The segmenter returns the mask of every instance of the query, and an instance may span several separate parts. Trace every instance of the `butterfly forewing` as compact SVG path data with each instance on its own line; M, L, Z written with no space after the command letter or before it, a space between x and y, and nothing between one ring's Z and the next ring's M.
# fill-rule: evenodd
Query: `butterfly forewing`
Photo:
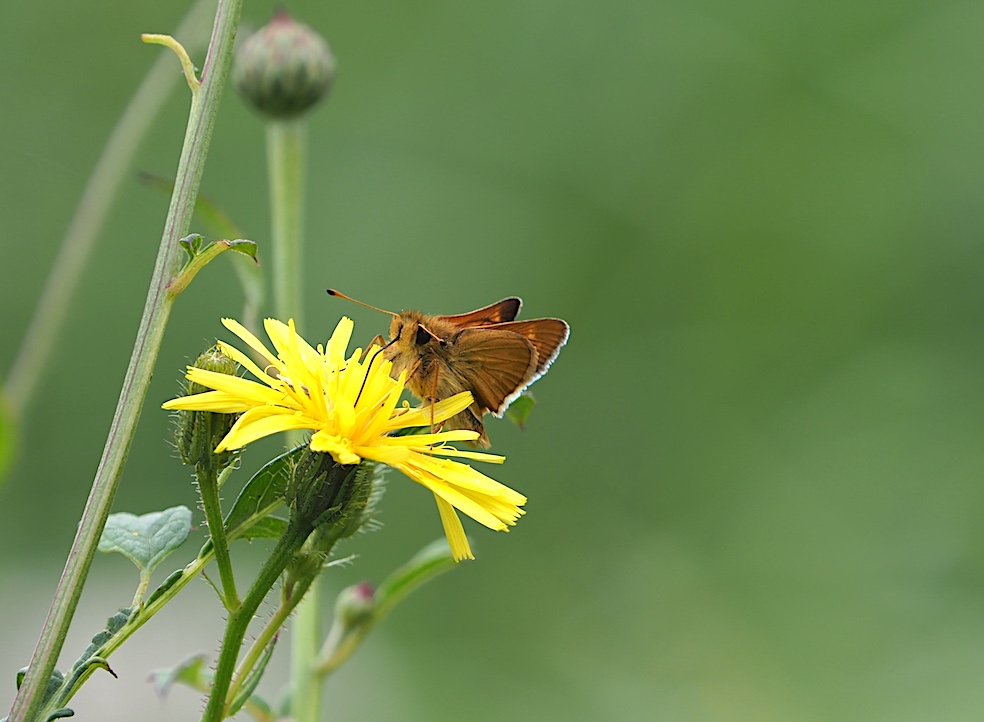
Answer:
M448 316L437 316L442 320L447 321L461 328L465 328L490 325L513 321L517 316L522 304L521 298L510 297L468 313Z

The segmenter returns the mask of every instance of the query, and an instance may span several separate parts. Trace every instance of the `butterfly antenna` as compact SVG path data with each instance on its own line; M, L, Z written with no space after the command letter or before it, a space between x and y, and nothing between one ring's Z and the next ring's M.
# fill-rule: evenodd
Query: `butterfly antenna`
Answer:
M374 353L366 367L366 373L359 391L353 406L356 406L365 387L371 367L376 358L388 347L395 343L396 339L389 342L379 349Z
M388 311L379 308L357 300L343 294L333 289L328 288L327 292L330 296L337 297L357 304L368 308L375 311L390 315L394 317L398 317L398 314Z

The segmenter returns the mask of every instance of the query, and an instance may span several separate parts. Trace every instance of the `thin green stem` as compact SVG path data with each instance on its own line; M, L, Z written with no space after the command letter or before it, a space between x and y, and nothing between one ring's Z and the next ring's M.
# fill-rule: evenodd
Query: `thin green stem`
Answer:
M217 472L213 465L198 464L196 468L197 481L213 547L222 585L222 601L227 610L235 610L240 604L224 526L218 488Z
M294 318L296 328L303 329L303 224L306 132L307 120L302 117L294 120L272 120L267 123L267 149L272 225L273 269L273 291L277 316L283 320ZM297 722L315 722L320 718L321 686L311 673L321 634L320 614L321 606L320 582L315 580L298 610L291 637L292 718ZM288 449L301 442L302 436L296 431L288 440Z
M243 0L218 0L212 36L204 66L200 91L193 95L185 138L176 173L176 180L142 317L121 393L108 436L76 536L25 678L16 696L9 716L10 722L22 722L33 718L42 706L42 693L48 682L63 644L116 492L160 347L163 334L175 296L166 289L182 252L178 242L188 231L222 92L231 62L233 46Z
M138 147L161 108L169 99L179 77L174 71L174 58L162 53L150 69L113 130L91 175L68 227L24 339L3 388L14 414L23 415L49 359L84 270L92 253L99 233ZM209 0L197 0L174 34L185 39L188 48L196 52L207 40L207 21L213 3Z
M256 638L236 671L235 678L227 695L228 700L235 699L243 683L247 680L250 673L262 656L267 646L278 632L289 617L305 597L310 586L315 579L310 577L299 582L291 592L290 596L282 601L281 605Z
M243 641L256 611L310 533L310 528L302 529L291 523L264 564L259 574L237 610L230 612L215 671L209 699L201 722L221 722L225 717L232 677Z
M303 331L303 260L304 158L307 120L302 119L285 121L276 120L267 122L267 144L268 168L271 200L274 304L277 316L283 320L293 318L297 328Z

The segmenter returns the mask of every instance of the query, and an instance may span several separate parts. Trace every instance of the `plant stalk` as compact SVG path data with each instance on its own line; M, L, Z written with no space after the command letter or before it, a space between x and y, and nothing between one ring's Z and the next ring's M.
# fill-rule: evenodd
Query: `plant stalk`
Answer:
M310 528L302 529L292 522L265 563L256 579L237 610L230 612L226 627L207 705L201 720L205 722L221 722L225 717L232 677L243 641L256 611L310 533Z
M222 584L222 602L226 609L231 611L237 608L240 604L224 526L218 489L218 479L214 465L206 465L199 463L196 467L196 477L209 531Z
M212 35L203 69L201 89L193 95L187 128L175 178L175 184L142 317L121 393L104 449L76 535L28 670L9 714L10 722L32 721L42 705L42 695L62 647L115 495L151 377L174 298L167 287L182 251L177 241L188 232L220 99L231 63L233 46L240 15L242 0L218 0Z
M302 117L290 120L269 120L266 125L267 150L272 226L273 266L273 290L276 312L280 319L294 318L296 328L303 329L303 226L306 132L308 119ZM321 634L321 604L320 581L316 578L298 608L291 635L291 703L292 717L295 722L317 722L320 716L321 687L312 672ZM294 432L287 440L289 449L303 441L300 432Z

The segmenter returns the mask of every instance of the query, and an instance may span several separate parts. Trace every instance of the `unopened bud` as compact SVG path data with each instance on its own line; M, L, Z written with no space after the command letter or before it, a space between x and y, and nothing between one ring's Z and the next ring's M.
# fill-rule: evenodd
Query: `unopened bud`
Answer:
M370 618L375 609L375 590L369 582L362 582L342 590L337 597L335 608L335 617L347 630L363 623Z
M283 10L276 13L269 23L244 41L237 52L233 69L233 81L240 94L261 114L274 119L288 119L300 116L325 97L333 85L335 73L335 61L327 42L311 28L295 21Z
M175 432L176 445L182 461L186 464L194 466L213 466L219 470L231 464L236 452L226 451L216 454L214 450L231 429L238 417L238 414L224 414L201 411L178 411L177 416L177 426ZM238 363L223 354L218 348L213 347L198 357L194 363L194 367L229 375L235 375L239 367ZM186 390L189 395L201 393L210 390L198 384L189 383Z

